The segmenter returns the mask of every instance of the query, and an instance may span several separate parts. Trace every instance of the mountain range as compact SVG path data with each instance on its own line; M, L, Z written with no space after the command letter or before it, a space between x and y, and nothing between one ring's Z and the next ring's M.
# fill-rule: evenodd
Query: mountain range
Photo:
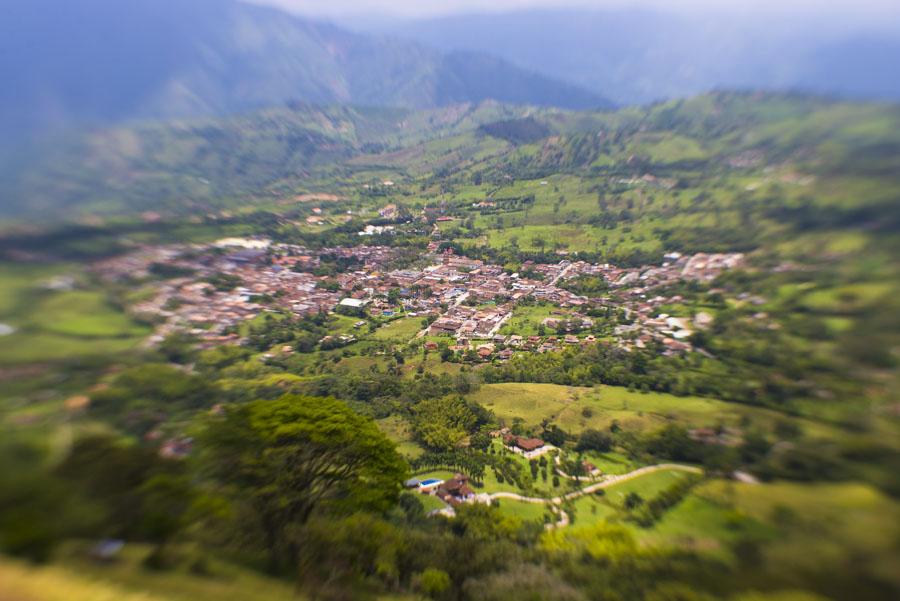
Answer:
M552 75L602 94L620 104L639 104L694 95L716 89L750 89L803 91L857 99L900 100L900 79L894 74L900 62L900 22L844 21L811 13L791 18L766 16L764 9L742 18L728 12L711 10L688 12L646 8L570 9L535 9L501 13L461 14L427 19L379 21L371 19L345 22L348 27L406 37L445 51L487 51L521 67Z
M695 178L732 177L736 169L795 169L829 178L850 174L867 180L867 200L882 207L896 202L894 181L900 171L900 106L853 103L797 95L721 92L639 108L629 107L614 111L577 111L509 105L488 101L428 109L327 107L298 103L240 115L115 126L60 137L32 152L22 152L15 169L0 169L0 216L44 221L96 215L121 216L151 210L171 217L290 205L298 194L327 194L356 200L378 190L384 180L394 182L389 191L392 198L417 198L427 190L466 190L463 197L483 185L488 197L496 187L563 174L604 178L609 182L629 181L649 174L688 186ZM577 216L585 220L597 214L593 208Z
M11 0L4 2L4 17L0 24L0 70L4 83L0 90L0 132L10 136L71 126L102 125L128 120L220 115L258 109L294 100L310 103L422 108L493 99L510 103L585 108L611 106L602 95L515 66L482 52L440 52L416 42L380 35L354 33L329 24L303 19L278 10L228 0Z

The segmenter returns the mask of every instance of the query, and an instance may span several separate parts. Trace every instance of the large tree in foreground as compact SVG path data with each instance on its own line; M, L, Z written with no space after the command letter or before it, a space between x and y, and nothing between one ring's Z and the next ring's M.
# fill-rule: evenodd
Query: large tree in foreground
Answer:
M261 524L273 569L295 564L299 548L298 533L315 511L346 512L361 510L383 511L397 500L406 472L406 465L391 441L386 438L371 419L356 414L343 403L334 399L288 395L273 401L258 401L230 408L209 424L203 437L205 456L215 478L238 503L247 503Z

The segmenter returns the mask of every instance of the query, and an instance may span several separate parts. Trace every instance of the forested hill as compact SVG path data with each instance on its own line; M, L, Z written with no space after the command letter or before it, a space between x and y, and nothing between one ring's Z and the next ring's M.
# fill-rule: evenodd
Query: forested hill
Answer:
M719 185L742 187L740 177L775 170L786 173L785 178L819 177L826 181L845 176L857 188L834 202L841 207L888 206L895 199L900 169L900 110L896 105L837 102L814 97L741 93L716 93L641 109L632 108L611 112L572 112L487 102L425 110L324 107L300 104L233 117L153 123L91 131L37 146L5 170L0 206L6 215L63 218L85 213L118 214L150 210L183 213L282 199L304 192L325 192L356 198L367 182L395 179L402 195L440 183L441 190L453 192L476 182L476 194L488 195L501 184L565 173L606 183L650 176L678 189L708 184L714 177L725 178ZM579 214L577 221L591 219L593 214Z
M582 108L610 105L600 95L518 68L483 53L443 54L414 42L349 32L328 24L302 19L277 10L228 0L11 0L4 2L4 15L0 25L0 71L5 79L0 94L0 131L4 137L72 125L115 123L125 119L220 115L271 106L290 100L331 104L349 103L376 106L432 107L491 98L507 102Z
M465 104L422 110L380 108L324 107L301 103L230 117L154 122L131 126L104 128L53 138L48 142L33 145L0 169L0 214L51 220L83 213L124 214L147 210L164 210L179 213L223 207L237 201L244 205L262 197L289 195L301 180L309 182L315 174L316 187L332 188L336 182L328 176L346 171L345 162L355 157L386 155L430 141L474 132L479 126L536 112L557 112L552 110L503 105L489 101L478 104Z

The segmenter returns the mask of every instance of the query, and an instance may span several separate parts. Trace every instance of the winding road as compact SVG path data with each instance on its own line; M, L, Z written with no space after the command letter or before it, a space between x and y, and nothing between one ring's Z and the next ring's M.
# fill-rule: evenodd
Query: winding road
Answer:
M658 464L640 468L626 474L606 476L602 481L591 484L581 489L559 496L551 498L529 497L515 493L505 492L500 492L489 494L490 499L508 499L530 503L550 505L557 509L561 519L555 523L547 524L547 528L563 527L569 525L569 517L559 506L564 501L574 499L631 479L662 470L676 470L699 474L703 473L701 468L678 464Z

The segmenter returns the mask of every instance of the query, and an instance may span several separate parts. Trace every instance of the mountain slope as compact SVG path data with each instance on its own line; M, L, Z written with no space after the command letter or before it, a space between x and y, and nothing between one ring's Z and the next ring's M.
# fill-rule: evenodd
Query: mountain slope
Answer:
M353 196L367 183L391 178L405 185L469 186L475 180L499 184L565 173L611 182L648 175L678 180L685 186L716 174L728 178L737 165L786 169L790 164L822 179L849 174L879 182L878 205L889 202L900 167L900 108L894 105L844 103L795 95L719 93L637 109L629 108L614 112L576 112L484 102L424 110L312 106L304 103L237 116L105 128L57 139L22 153L16 170L7 170L0 184L0 214L59 219L85 213L120 214L148 210L185 214L287 198L306 191L324 191ZM577 219L588 219L590 210Z
M20 150L10 169L0 170L0 214L48 219L91 212L119 214L145 210L164 210L181 213L206 210L282 192L279 182L309 179L314 173L335 172L347 160L360 155L378 155L415 147L421 143L475 132L483 124L537 114L564 114L557 111L486 102L431 109L324 107L301 103L234 116L145 123L132 126L120 126L64 135Z
M277 10L224 0L9 0L0 27L0 68L5 84L0 90L0 132L8 134L75 124L110 123L125 119L217 115L271 106L290 100L327 104L342 103L376 106L429 107L494 98L501 101L577 108L609 106L598 94L517 68L504 61L482 55L445 55L414 42L348 32L327 24L300 19Z

